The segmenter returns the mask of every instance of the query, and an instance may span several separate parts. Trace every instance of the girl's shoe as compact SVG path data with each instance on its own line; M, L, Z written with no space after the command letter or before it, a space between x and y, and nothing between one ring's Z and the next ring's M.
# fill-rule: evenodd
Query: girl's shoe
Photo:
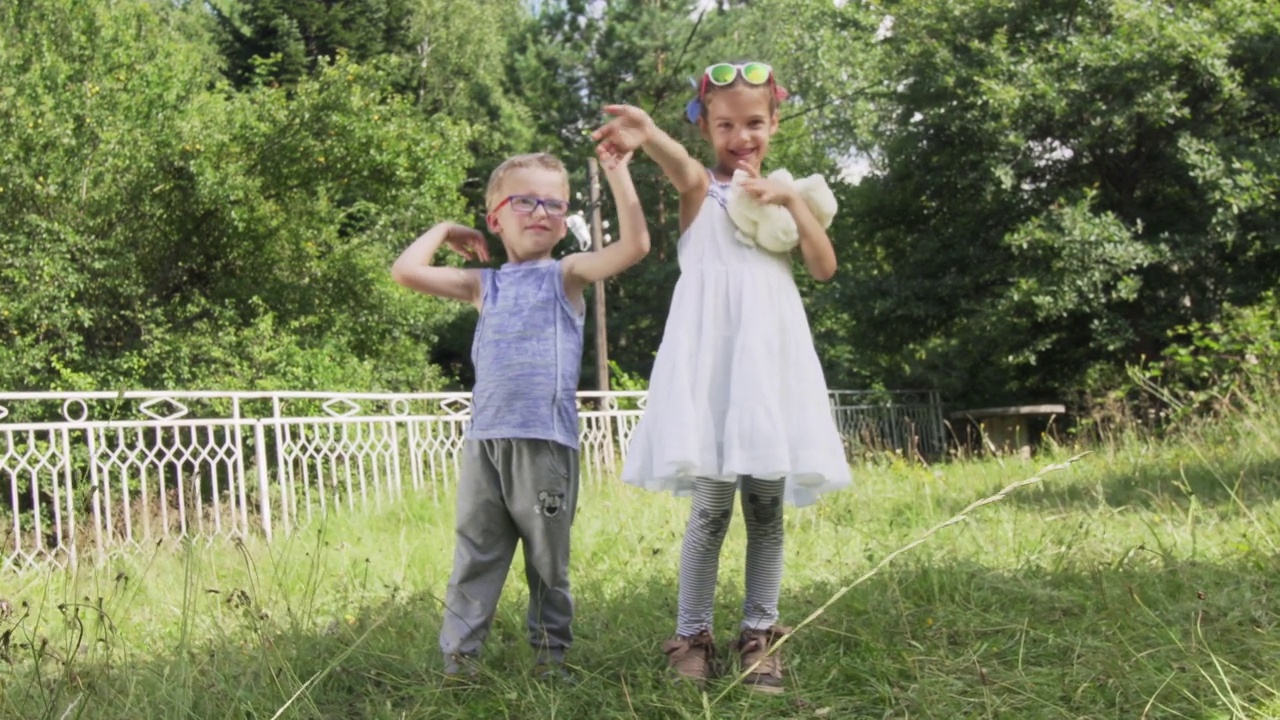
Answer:
M744 629L733 646L738 653L741 668L744 672L750 670L743 681L745 685L756 691L771 694L780 694L784 692L782 659L778 652L769 652L779 639L790 632L789 628L774 625L764 630Z
M665 642L662 648L667 657L669 667L679 677L694 681L698 686L702 686L712 673L712 667L715 654L714 642L709 632L705 630L692 637L675 637Z

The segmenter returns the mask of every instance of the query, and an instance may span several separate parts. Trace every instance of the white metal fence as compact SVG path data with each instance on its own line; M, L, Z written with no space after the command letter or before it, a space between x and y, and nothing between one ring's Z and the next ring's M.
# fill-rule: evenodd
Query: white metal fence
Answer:
M382 394L293 392L136 392L0 393L0 571L39 563L74 564L88 551L95 560L114 548L149 545L171 538L209 538L286 533L324 513L381 507L399 500L406 492L429 493L437 500L455 477L471 400L467 393ZM832 392L832 409L851 454L868 445L936 456L944 446L941 405L937 393ZM614 473L645 404L644 392L579 393L583 482L597 482Z

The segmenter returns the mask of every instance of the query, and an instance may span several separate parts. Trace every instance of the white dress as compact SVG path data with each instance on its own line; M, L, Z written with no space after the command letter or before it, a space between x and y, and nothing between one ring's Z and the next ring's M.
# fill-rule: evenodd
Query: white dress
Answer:
M692 224L679 240L678 255L681 271L650 380L646 409L631 438L622 474L624 482L656 491L668 490L677 495L691 495L696 476L734 482L743 474L765 479L786 478L785 501L797 506L813 503L819 494L851 485L850 471L832 414L827 388L788 256L774 254L739 243L725 207L729 184L712 179L708 194Z

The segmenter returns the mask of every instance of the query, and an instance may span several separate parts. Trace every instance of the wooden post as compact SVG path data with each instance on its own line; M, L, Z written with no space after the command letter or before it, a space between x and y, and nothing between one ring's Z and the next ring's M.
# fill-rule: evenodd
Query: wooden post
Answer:
M610 388L608 366L606 310L604 281L594 282L594 310L597 383L599 392L608 392ZM598 160L592 156L588 161L590 199L592 211L591 220L592 250L598 253L603 247L603 226L600 204L601 193ZM604 468L611 476L614 472L616 450L613 446L615 414L611 413L612 405L606 398L600 398L597 407L605 433Z
M598 389L602 392L608 392L610 388L608 367L605 292L604 281L595 281L594 286L594 309L595 331L596 366ZM590 188L592 249L597 252L603 248L603 231L600 207L600 189L599 168L597 159L593 157L588 159L588 164Z

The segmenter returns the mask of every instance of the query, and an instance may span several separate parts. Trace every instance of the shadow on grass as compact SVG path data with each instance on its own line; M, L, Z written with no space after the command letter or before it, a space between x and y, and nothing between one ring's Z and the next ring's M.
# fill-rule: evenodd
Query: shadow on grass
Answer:
M1168 456L1141 459L1133 462L1113 461L1098 471L1092 471L1090 465L1097 462L1088 457L1081 461L1078 474L1055 473L1048 475L1040 486L1012 494L1007 501L1023 506L1066 509L1081 506L1100 506L1160 510L1172 507L1187 508L1193 499L1205 508L1232 506L1238 509L1258 507L1280 501L1280 457L1260 458L1244 461L1234 458L1216 458L1191 455L1182 457ZM1028 476L1041 465L1028 465Z
M1269 713L1247 710L1267 702L1274 711L1280 679L1280 602L1272 588L1280 562L1254 554L1231 565L1189 563L1167 564L1152 553L1118 559L1114 565L1087 569L993 569L981 565L909 566L884 573L848 594L798 636L793 653L805 659L802 682L816 694L824 692L815 681L825 682L827 702L837 717L1186 718L1264 717ZM819 606L840 588L812 585L791 598L796 607Z
M88 607L62 614L65 621L85 625L84 639L70 652L42 643L19 613L0 626L8 631L0 673L0 717L95 717L294 718L400 718L701 717L702 700L692 688L671 686L664 678L665 659L658 648L674 620L676 591L674 583L656 578L638 582L624 593L604 593L587 586L577 590L576 644L569 658L577 682L533 678L533 653L525 641L526 594L509 583L479 665L481 674L471 686L444 678L437 641L442 603L430 594L402 594L390 588L377 599L328 618L303 618L288 611L265 614L244 589L208 590L188 621L214 637L150 657L123 650L107 619Z
M903 562L855 589L792 639L785 650L792 691L782 698L766 698L735 687L708 714L694 689L665 682L658 645L671 627L677 588L668 578L646 577L638 567L633 585L608 591L579 582L577 640L573 659L580 681L576 686L531 679L532 655L524 643L523 594L507 591L474 688L456 688L442 679L436 644L440 607L434 597L393 592L329 620L262 616L249 596L217 600L222 612L192 613L191 627L216 638L153 657L125 655L107 638L64 664L48 654L38 666L12 637L2 708L18 717L88 717L311 718L570 718L795 717L1219 718L1228 717L1233 703L1244 709L1274 700L1280 681L1280 609L1271 584L1280 569L1276 558L1251 554L1229 564L1170 563L1144 553L1098 567L995 569L977 564L920 565ZM831 597L839 585L818 583L785 588L784 612L793 622ZM733 623L735 590L725 587L717 611L723 640ZM725 679L709 685L710 699L729 688Z

